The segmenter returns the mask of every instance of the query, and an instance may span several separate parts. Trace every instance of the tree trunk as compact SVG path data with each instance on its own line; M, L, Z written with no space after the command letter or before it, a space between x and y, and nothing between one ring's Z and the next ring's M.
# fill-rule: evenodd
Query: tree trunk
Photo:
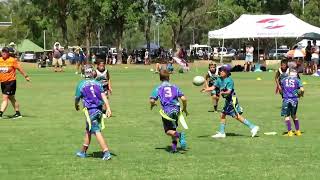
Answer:
M176 28L173 26L172 27L172 33L173 31L172 35L171 44L172 42L172 47L173 51L176 51L177 39L178 37Z
M66 21L67 17L63 15L60 15L59 22L58 22L60 25L60 27L62 31L63 38L65 45L65 49L68 49L68 42L69 44L67 33L67 25Z
M147 24L145 32L145 35L147 44L147 48L150 52L150 34L151 24L152 18L151 14L152 6L153 1L151 0L149 0L147 6Z
M117 64L122 64L122 44L123 36L123 32L121 31L122 32L118 32L117 38L116 43L117 41Z
M87 25L86 28L86 34L85 32L86 36L86 48L87 58L90 58L90 38L91 34L90 29L90 25Z

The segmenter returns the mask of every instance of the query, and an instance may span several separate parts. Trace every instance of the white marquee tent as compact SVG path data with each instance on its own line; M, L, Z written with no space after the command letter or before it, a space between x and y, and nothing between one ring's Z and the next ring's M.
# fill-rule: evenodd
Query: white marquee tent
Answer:
M209 39L231 39L254 38L296 38L300 37L304 34L312 32L320 34L320 28L316 27L305 22L301 20L292 14L280 15L249 15L245 14L240 16L241 17L231 24L223 28L213 31L209 31L208 36Z

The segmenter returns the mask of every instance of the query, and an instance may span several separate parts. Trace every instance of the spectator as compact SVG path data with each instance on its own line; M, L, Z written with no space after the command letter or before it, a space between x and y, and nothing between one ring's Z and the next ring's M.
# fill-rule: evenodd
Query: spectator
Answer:
M246 55L245 60L244 71L251 71L253 61L253 57L254 47L250 45L249 44L246 48Z
M53 57L52 64L54 67L54 71L56 72L60 72L64 71L62 69L63 62L62 64L62 56L63 52L62 51L62 47L61 47L59 42L57 42L54 44L53 51Z
M9 52L11 57L16 57L18 53L17 54L16 45L14 42L11 42L9 45Z
M311 64L312 52L312 48L311 41L308 41L308 43L305 49L306 53L305 59L306 63L305 73L307 74L311 74L312 73L311 70Z
M312 69L312 73L315 73L317 71L317 67L319 63L319 48L316 43L316 40L313 40L312 52L312 56L311 57L313 65Z

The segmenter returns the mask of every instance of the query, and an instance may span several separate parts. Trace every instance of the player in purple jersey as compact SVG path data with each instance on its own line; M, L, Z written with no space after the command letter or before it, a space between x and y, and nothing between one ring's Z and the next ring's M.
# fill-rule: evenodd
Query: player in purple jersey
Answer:
M104 127L102 116L103 115L102 108L104 104L107 109L106 114L107 118L111 116L111 111L110 106L105 93L102 86L98 81L94 80L94 75L95 71L91 65L86 65L84 69L84 73L85 79L81 81L78 85L76 89L75 98L75 108L78 112L80 109L79 105L81 98L82 100L87 121L86 122L86 129L84 141L81 151L77 152L78 157L84 158L88 155L86 153L90 144L91 140L91 135L93 134L95 135L100 146L103 152L103 160L107 160L111 159L111 154L110 154L108 146L105 141L101 131Z
M292 131L291 126L290 115L292 118L296 129L295 133L298 137L302 135L300 130L298 117L297 117L296 113L298 108L298 101L299 97L303 96L304 92L304 89L300 79L297 78L297 73L295 69L289 69L289 76L286 77L281 80L281 87L283 95L283 100L282 105L281 116L285 116L285 121L287 128L288 132L287 132L286 136L293 136L294 134Z
M167 135L172 137L172 153L177 152L177 142L179 141L180 145L182 149L186 149L186 145L185 134L184 132L179 133L177 130L178 124L178 118L183 111L188 116L187 107L187 100L182 91L175 85L169 83L170 75L167 70L160 70L160 78L161 84L154 89L150 97L151 111L155 105L156 107L156 102L159 98L162 108L160 114L162 115L162 119L164 130ZM183 105L182 112L180 110L180 106L179 99L181 99Z

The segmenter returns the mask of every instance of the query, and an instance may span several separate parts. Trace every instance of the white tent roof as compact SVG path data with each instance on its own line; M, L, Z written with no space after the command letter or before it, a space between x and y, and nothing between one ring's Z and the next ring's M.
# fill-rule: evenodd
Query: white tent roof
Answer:
M280 15L249 15L245 14L240 16L241 17L231 24L225 27L218 30L209 31L208 36L211 39L215 38L218 39L229 39L252 38L274 38L279 37L294 38L301 37L303 34L313 32L320 34L320 28L316 27L305 22L301 20L292 14Z

